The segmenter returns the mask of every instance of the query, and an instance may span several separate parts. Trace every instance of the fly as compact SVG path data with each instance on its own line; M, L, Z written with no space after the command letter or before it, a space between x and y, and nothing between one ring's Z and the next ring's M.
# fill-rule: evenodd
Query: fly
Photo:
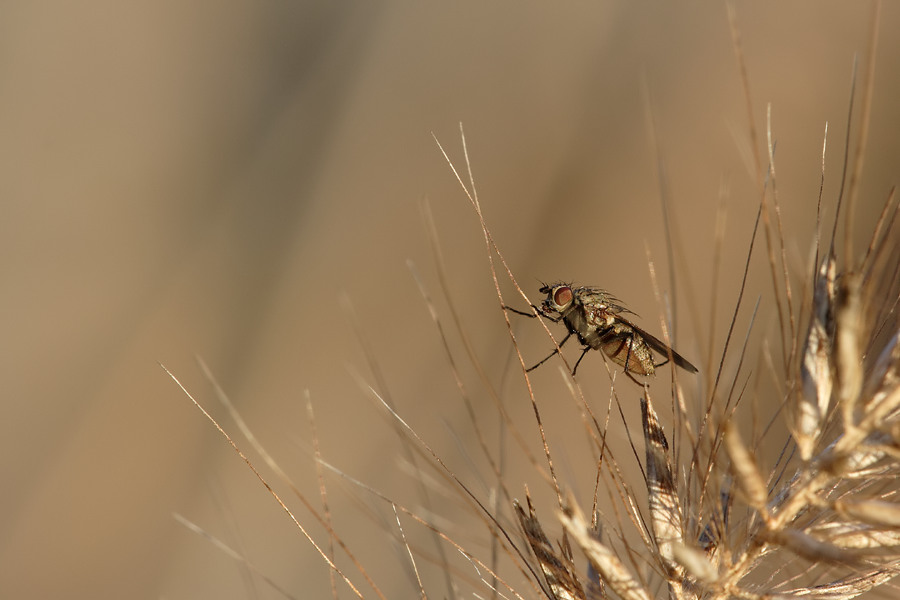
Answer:
M628 375L652 375L657 367L664 365L671 359L678 366L692 373L697 373L698 369L666 344L624 318L622 314L634 314L622 305L609 293L597 287L575 287L571 284L559 283L541 287L539 292L546 295L540 306L532 307L553 322L563 321L569 332L557 346L561 347L572 335L576 335L584 350L573 368L573 376L585 354L592 349L599 349L615 363L623 367ZM526 371L532 371L558 353L558 349ZM505 307L515 313L534 318L535 314ZM652 351L666 358L661 362L655 363Z

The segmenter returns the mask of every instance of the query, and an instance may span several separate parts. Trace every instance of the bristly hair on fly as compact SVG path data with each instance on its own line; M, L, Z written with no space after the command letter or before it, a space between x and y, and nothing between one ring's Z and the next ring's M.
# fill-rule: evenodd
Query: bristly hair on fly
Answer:
M546 295L540 306L532 305L536 312L554 322L563 322L569 332L557 346L562 346L572 335L576 335L584 350L572 370L573 377L586 353L592 349L600 350L613 362L623 367L628 375L652 375L658 367L672 360L676 365L692 373L699 372L696 367L666 344L634 324L622 315L627 314L636 315L621 304L619 300L602 288L590 286L577 287L570 283L561 282L540 287L539 292ZM507 306L506 309L518 314L534 318L535 313L520 311ZM559 352L555 351L526 371L532 371ZM653 351L665 358L659 363L654 362Z

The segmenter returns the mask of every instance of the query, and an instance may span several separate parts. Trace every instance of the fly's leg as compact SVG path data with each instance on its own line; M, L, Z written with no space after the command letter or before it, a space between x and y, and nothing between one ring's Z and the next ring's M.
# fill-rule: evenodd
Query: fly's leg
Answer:
M527 312L516 309L507 305L503 305L504 309L517 314L531 318L536 318L536 315L532 312ZM534 305L531 305L532 308L539 313L545 318L555 323L559 322L561 317L555 317L551 315L546 314L542 308Z
M507 305L503 305L503 309L524 316L531 318L535 318L535 314L531 312L524 312ZM532 305L532 309L533 308L539 312L541 312L539 308Z
M629 363L631 356L632 349L634 342L635 334L631 333L625 337L623 341L627 345L628 351L626 354L625 366L624 369L626 375L633 381L640 386L644 386L644 384L637 380L633 374L632 370L628 368Z
M627 343L628 351L626 356L625 367L625 374L633 381L637 384L642 386L645 385L638 381L631 371L628 367L629 362L631 357L631 352L634 342L634 333L633 333L627 337Z
M632 372L626 369L625 372L626 376L639 386L643 387L647 384L636 379L636 378L632 373Z
M632 333L624 338L624 343L626 344L627 350L624 369L627 375L630 371L628 366L630 363L631 353L634 342L634 334Z
M557 348L548 356L530 368L526 369L526 372L530 372L543 364L548 360L558 353L559 353L559 349ZM560 349L566 341L573 335L570 331L562 341L558 343Z
M572 372L572 376L574 377L576 373L578 367L580 363L584 357L591 348L590 346L585 346L581 355L578 360L577 360Z

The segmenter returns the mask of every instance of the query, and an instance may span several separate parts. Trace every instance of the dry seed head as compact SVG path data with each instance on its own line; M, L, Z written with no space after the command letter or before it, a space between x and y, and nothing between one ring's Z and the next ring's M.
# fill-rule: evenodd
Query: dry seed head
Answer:
M709 584L715 582L718 577L718 573L716 568L708 559L706 553L701 550L696 549L681 543L672 544L673 557L686 571L691 576L702 582Z
M862 325L863 321L861 295L861 277L855 274L846 274L840 281L836 317L836 350L835 357L837 370L838 394L844 419L844 427L848 430L856 426L856 411L863 382L862 361Z
M768 495L766 485L753 456L745 446L735 425L730 421L726 421L723 425L723 433L725 446L729 456L735 480L746 497L748 504L765 516L768 512L766 504Z
M900 531L896 528L882 529L854 521L827 523L810 528L810 532L820 538L829 540L833 544L842 548L855 549L863 549L894 548L900 548Z
M890 502L876 500L846 501L839 500L835 504L835 509L844 516L872 525L890 528L900 528L900 505Z
M835 263L833 256L829 256L823 262L819 270L813 300L814 309L811 317L801 364L801 376L803 384L803 394L798 400L794 428L794 435L803 460L807 461L811 459L820 439L831 402L834 375L831 362L834 330L834 309L835 293L834 289Z
M680 577L683 573L679 565L673 562L672 543L683 543L683 520L674 477L668 457L668 445L661 425L651 403L649 393L645 391L645 395L641 402L643 427L646 450L646 473L649 498L650 520L652 531L661 558L667 570Z
M527 514L519 502L514 499L513 506L518 520L528 543L531 548L543 574L547 585L554 598L561 600L585 600L586 597L574 569L571 558L571 552L565 553L560 553L556 551L537 518L530 497L526 491L526 499L528 506Z
M586 555L605 583L617 594L625 600L650 600L651 596L647 590L636 580L610 547L595 538L591 533L592 529L577 505L571 499L565 510L559 512L558 516L565 530Z

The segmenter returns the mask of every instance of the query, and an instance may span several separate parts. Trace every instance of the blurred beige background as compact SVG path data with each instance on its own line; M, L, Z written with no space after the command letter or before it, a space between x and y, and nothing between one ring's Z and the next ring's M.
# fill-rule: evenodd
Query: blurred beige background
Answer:
M679 248L679 350L705 368L710 360L705 341L714 322L717 353L735 296L758 197L750 156L746 110L723 3L709 1L533 3L162 2L5 3L0 12L0 244L3 416L0 509L0 595L9 598L273 598L281 596L259 580L248 584L239 565L172 519L175 511L243 550L258 568L297 598L322 597L330 590L326 567L249 471L156 364L163 361L235 433L193 359L202 355L261 439L314 502L318 500L303 390L313 399L324 457L332 464L417 508L392 429L354 378L375 381L338 297L347 293L402 415L461 473L469 467L462 448L476 452L444 351L405 262L411 258L446 317L420 208L427 197L437 221L456 304L492 381L527 429L529 410L495 298L478 222L431 137L432 131L461 165L458 123L464 124L481 201L496 240L529 294L540 280L569 279L608 286L658 332L658 311L646 265L646 244L668 289L659 182L646 110L649 89ZM755 119L764 128L766 102L772 102L779 187L793 268L804 266L812 240L824 124L830 122L826 198L831 216L838 187L852 58L867 48L871 6L864 2L737 2ZM869 227L899 168L900 5L886 2L882 13L870 144L857 219ZM386 505L330 476L329 489L336 526L390 598L415 594L402 553L384 541L392 516ZM716 314L711 316L712 227L723 190L727 190L728 234ZM549 347L544 334L517 322L527 360L541 358ZM584 499L592 488L572 452L561 468ZM470 367L463 367L475 401L496 432L495 414ZM602 362L593 356L584 384L604 399ZM453 531L461 541L483 552L485 535L474 526ZM425 564L429 592L449 596L442 579ZM769 283L764 270L751 277L750 300ZM407 520L403 525L433 554L425 535ZM758 324L762 333L776 326L765 309ZM439 498L445 519L459 500ZM314 523L295 499L291 504L304 523ZM537 383L559 385L554 368Z

